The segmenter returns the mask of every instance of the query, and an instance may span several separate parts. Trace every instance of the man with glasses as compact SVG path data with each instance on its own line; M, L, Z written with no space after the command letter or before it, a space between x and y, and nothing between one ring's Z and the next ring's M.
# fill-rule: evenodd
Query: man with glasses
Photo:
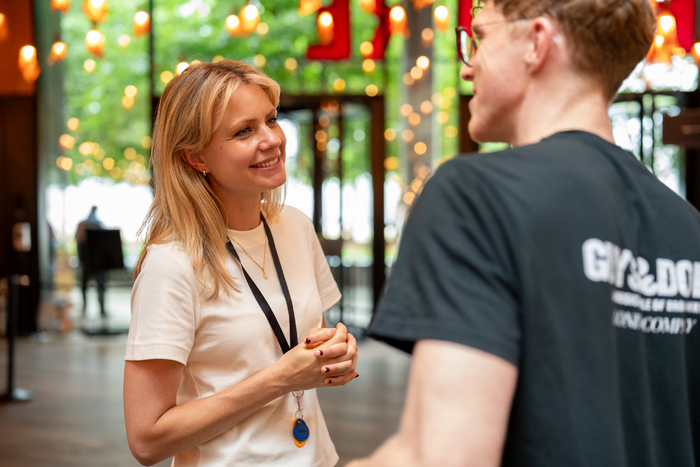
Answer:
M495 153L456 158L438 170L412 208L389 284L368 332L372 335L413 353L406 403L399 431L369 458L350 466L578 466L691 467L700 464L700 213L659 182L633 155L615 146L606 111L618 87L650 48L655 28L654 12L648 0L488 0L473 22L473 38L458 30L463 79L474 82L468 129L474 141L503 141L513 148Z

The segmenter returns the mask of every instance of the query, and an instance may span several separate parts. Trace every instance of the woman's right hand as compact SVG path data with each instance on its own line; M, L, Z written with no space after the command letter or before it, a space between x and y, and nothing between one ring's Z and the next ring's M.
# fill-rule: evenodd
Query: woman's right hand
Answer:
M313 342L299 344L284 355L275 363L292 390L308 389L326 386L342 386L358 376L355 367L357 360L356 340L352 335L347 333L347 329L342 323L338 323L336 329L328 328L320 330L312 334ZM324 334L331 337L322 342ZM319 351L324 358L316 358Z

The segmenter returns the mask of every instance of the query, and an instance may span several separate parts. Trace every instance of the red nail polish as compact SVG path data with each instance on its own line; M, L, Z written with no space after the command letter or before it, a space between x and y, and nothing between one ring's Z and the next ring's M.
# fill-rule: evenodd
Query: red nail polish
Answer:
M326 373L330 372L330 368L329 367L325 367L324 370Z
M311 339L307 337L305 340L306 345L307 344L310 344L311 343Z
M326 382L327 384L331 384L331 380L327 380Z
M323 351L321 350L319 350L319 355L322 356L323 356Z

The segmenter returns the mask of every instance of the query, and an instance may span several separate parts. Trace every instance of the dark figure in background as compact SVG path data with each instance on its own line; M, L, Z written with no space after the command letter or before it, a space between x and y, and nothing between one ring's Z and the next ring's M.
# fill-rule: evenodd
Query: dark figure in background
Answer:
M76 238L78 255L82 271L83 318L86 316L87 304L87 289L89 277L93 274L97 280L98 298L101 316L106 316L105 307L105 269L91 269L88 252L87 235L87 230L104 230L105 226L99 219L96 214L97 206L92 206L89 216L78 224L76 232Z

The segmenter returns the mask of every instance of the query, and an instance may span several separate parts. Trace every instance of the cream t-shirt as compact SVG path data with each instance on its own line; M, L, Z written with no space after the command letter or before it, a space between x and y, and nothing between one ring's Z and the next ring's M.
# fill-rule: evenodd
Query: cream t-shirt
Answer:
M149 246L141 272L135 282L131 300L131 321L124 360L170 359L185 365L177 396L177 404L212 395L233 386L269 366L283 356L279 343L232 255L227 252L227 264L241 291L206 301L187 255L173 243ZM307 390L301 400L304 419L310 430L310 437L302 448L295 447L291 431L297 408L296 400L290 393L272 401L219 437L174 457L173 467L254 466L334 466L338 459L319 406L315 390ZM299 342L303 342L310 328L321 326L323 313L341 298L309 218L296 209L286 205L278 217L268 221L293 302ZM245 269L268 301L289 343L289 316L276 270L268 246L265 269L269 277L264 279L261 269L233 242ZM262 265L265 227L261 224L251 231L228 231L229 237L238 241L257 262Z

